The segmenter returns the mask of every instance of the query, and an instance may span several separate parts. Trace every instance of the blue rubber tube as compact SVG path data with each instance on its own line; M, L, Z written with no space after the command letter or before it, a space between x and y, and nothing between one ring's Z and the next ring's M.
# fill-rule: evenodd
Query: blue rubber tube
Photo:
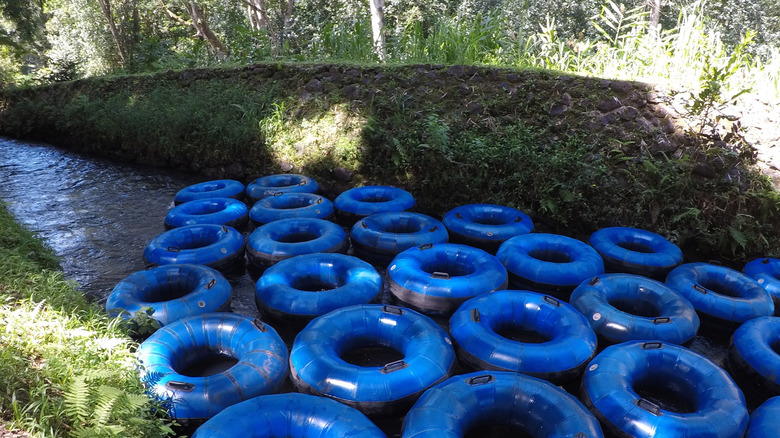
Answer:
M531 233L511 238L502 244L496 255L509 273L510 286L515 289L528 290L544 293L553 293L566 298L582 281L604 273L603 261L600 255L590 246L576 239L559 235L539 233Z
M247 251L250 262L259 267L266 267L285 259L299 255L326 252L332 253L345 252L348 248L348 241L346 232L337 224L322 219L310 218L292 218L271 222L256 229L248 238Z
M390 291L397 300L407 306L426 313L437 315L449 315L467 300L477 295L505 288L507 283L507 271L496 257L482 250L464 245L446 243L435 245L428 244L406 250L394 258L387 271L390 282Z
M220 180L208 181L192 185L181 189L174 197L174 201L175 205L199 199L218 197L225 197L229 198L242 199L244 194L245 188L243 184L238 181L226 179Z
M415 206L415 198L408 192L399 188L388 186L366 186L350 189L340 194L334 201L335 215L341 220L351 225L360 218L379 213L405 211Z
M448 378L452 373L455 362L455 354L449 337L433 320L412 310L388 305L357 305L336 310L315 319L296 336L290 355L291 378L299 390L316 395L324 395L356 408L368 415L377 414L393 414L408 408L425 389ZM355 348L380 345L391 348L404 355L402 360L389 363L384 366L361 366L348 363L340 357Z
M756 259L746 264L742 271L747 275L752 278L769 292L773 300L775 307L775 315L780 317L780 259L770 258L763 258L761 259Z
M476 296L460 306L450 319L450 332L456 343L458 356L461 362L474 370L516 371L554 382L559 384L579 377L588 360L596 353L597 338L584 316L570 305L547 295L524 291L503 290ZM506 328L535 334L539 339L527 341L504 337L501 333Z
M780 354L775 350L780 344L780 317L764 316L746 321L737 328L733 334L729 351L729 363L733 371L753 389L764 398L775 396L780 396Z
M668 276L666 280L666 285L681 294L692 303L701 316L720 323L736 325L750 319L762 316L771 316L774 312L774 305L770 294L755 281L749 277L739 272L725 267L703 263L688 263L675 268Z
M751 415L745 438L770 438L777 437L777 434L780 429L780 397L774 397L761 404Z
M275 174L258 178L249 183L246 188L246 195L253 204L263 198L281 193L316 193L319 189L318 183L313 179L305 175L293 174Z
M700 323L699 318L692 304L678 293L659 282L645 277L629 274L603 274L583 283L575 289L570 298L570 303L585 316L593 329L602 339L611 344L634 340L658 340L666 343L683 344L691 340L697 333Z
M225 225L237 228L245 225L248 221L248 207L242 202L232 198L205 198L186 202L175 207L169 211L165 218L165 226L169 229L188 225L205 224Z
M509 426L522 431L528 436L536 438L598 438L604 436L597 420L576 398L563 390L545 381L513 372L493 372L480 371L472 373L454 376L426 391L404 418L402 438L459 438L478 428L482 430L487 425Z
M505 206L490 204L471 204L457 207L447 212L441 220L450 234L453 243L462 243L494 253L503 242L518 235L530 233L533 229L534 225L530 217L519 210Z
M213 312L229 310L231 299L231 285L225 277L217 271L202 265L172 264L134 273L124 279L116 285L106 302L106 310L112 317L119 316L129 319L144 308L150 308L154 311L150 316L159 322L161 326L183 318Z
M200 264L219 269L228 267L242 260L244 249L244 236L232 227L206 224L201 225L189 225L173 229L165 232L152 239L144 250L144 259L149 263L158 265L173 264Z
M376 214L363 218L352 227L350 235L356 254L367 260L386 265L398 254L409 248L427 244L435 244L446 243L448 239L447 231L441 222L427 215L409 212L388 212Z
M599 230L590 235L589 244L602 256L606 267L609 271L634 274L663 280L668 273L682 262L683 256L682 251L677 246L658 234L645 230L627 227L612 227Z
M210 418L229 406L257 396L274 392L279 388L288 373L287 347L274 329L258 320L232 313L210 313L176 321L156 331L139 346L136 355L141 366L141 377L154 398L170 405L170 415L181 423L197 422ZM236 363L224 371L209 375L186 375L182 373L191 366L218 357L236 359Z
M653 341L632 341L607 347L592 360L584 374L581 397L584 403L599 419L603 427L619 437L657 437L738 438L743 436L748 422L748 414L743 394L728 374L708 358L680 346ZM664 392L686 401L689 406L666 408L652 400L641 397L636 388L643 388L658 393Z
M252 221L258 225L263 225L277 220L293 218L310 218L327 219L332 216L334 211L332 202L323 196L312 193L279 193L278 195L270 196L261 199L255 203L249 211L249 215Z
M297 256L284 260L266 270L256 283L255 294L257 307L265 314L277 319L289 321L295 319L310 319L340 308L358 304L366 304L382 297L383 287L382 277L372 265L353 256L331 253L317 253Z
M341 403L325 398L297 393L280 394L259 396L227 408L199 427L191 438L230 438L239 437L288 438L386 438L385 434L362 413Z

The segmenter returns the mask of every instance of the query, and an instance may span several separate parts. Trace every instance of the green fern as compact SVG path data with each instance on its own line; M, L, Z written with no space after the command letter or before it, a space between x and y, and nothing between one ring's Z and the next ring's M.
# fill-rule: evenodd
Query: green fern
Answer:
M73 424L75 428L79 428L81 425L85 424L90 416L91 409L90 396L90 389L88 384L84 375L79 375L74 377L68 386L64 394L64 398L65 412L68 418Z
M730 235L734 242L736 242L742 249L746 249L748 244L748 240L746 235L740 230L730 225L728 229Z

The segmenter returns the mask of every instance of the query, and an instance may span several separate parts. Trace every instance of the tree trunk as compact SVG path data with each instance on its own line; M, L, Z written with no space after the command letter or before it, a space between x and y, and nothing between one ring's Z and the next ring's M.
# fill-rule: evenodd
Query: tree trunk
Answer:
M210 28L207 15L201 6L194 2L186 3L186 8L192 19L191 24L195 29L196 31L195 37L205 39L218 59L223 59L228 55L229 51L227 47L223 44Z
M113 15L110 0L98 0L102 11L106 19L115 45L117 49L117 52L123 67L126 65L127 57L127 53L120 34L117 28Z
M650 19L651 27L658 35L660 20L660 11L661 7L660 0L648 0L650 7Z
M374 48L380 61L384 62L387 56L386 52L384 32L384 11L383 13L384 0L369 0L370 4L370 8L372 29Z

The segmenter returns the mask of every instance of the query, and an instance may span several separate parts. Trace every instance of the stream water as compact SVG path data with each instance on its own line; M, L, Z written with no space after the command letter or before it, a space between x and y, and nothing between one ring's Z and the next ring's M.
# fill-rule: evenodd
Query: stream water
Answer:
M177 190L205 179L191 174L165 169L118 163L81 155L51 146L0 138L0 198L19 222L40 236L60 258L66 276L76 282L88 297L103 304L115 285L131 273L145 269L142 253L148 242L164 230L163 221L169 209L173 207L173 198ZM234 292L232 311L254 317L258 314L254 301L254 279L244 271L229 276ZM690 348L706 355L720 365L724 365L728 339L721 336L700 336L695 338ZM398 436L400 421L392 421L382 427L391 436ZM292 335L280 332L287 343L291 345Z

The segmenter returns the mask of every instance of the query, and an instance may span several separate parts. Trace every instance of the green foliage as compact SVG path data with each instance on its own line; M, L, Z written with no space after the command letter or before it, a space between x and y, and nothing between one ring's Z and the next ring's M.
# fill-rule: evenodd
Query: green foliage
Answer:
M136 371L132 351L133 344L115 320L111 320L57 271L57 261L36 239L14 222L4 206L0 205L0 302L0 403L0 415L9 429L22 429L36 436L78 436L161 437L173 434L169 424L154 413L155 407L145 393Z

